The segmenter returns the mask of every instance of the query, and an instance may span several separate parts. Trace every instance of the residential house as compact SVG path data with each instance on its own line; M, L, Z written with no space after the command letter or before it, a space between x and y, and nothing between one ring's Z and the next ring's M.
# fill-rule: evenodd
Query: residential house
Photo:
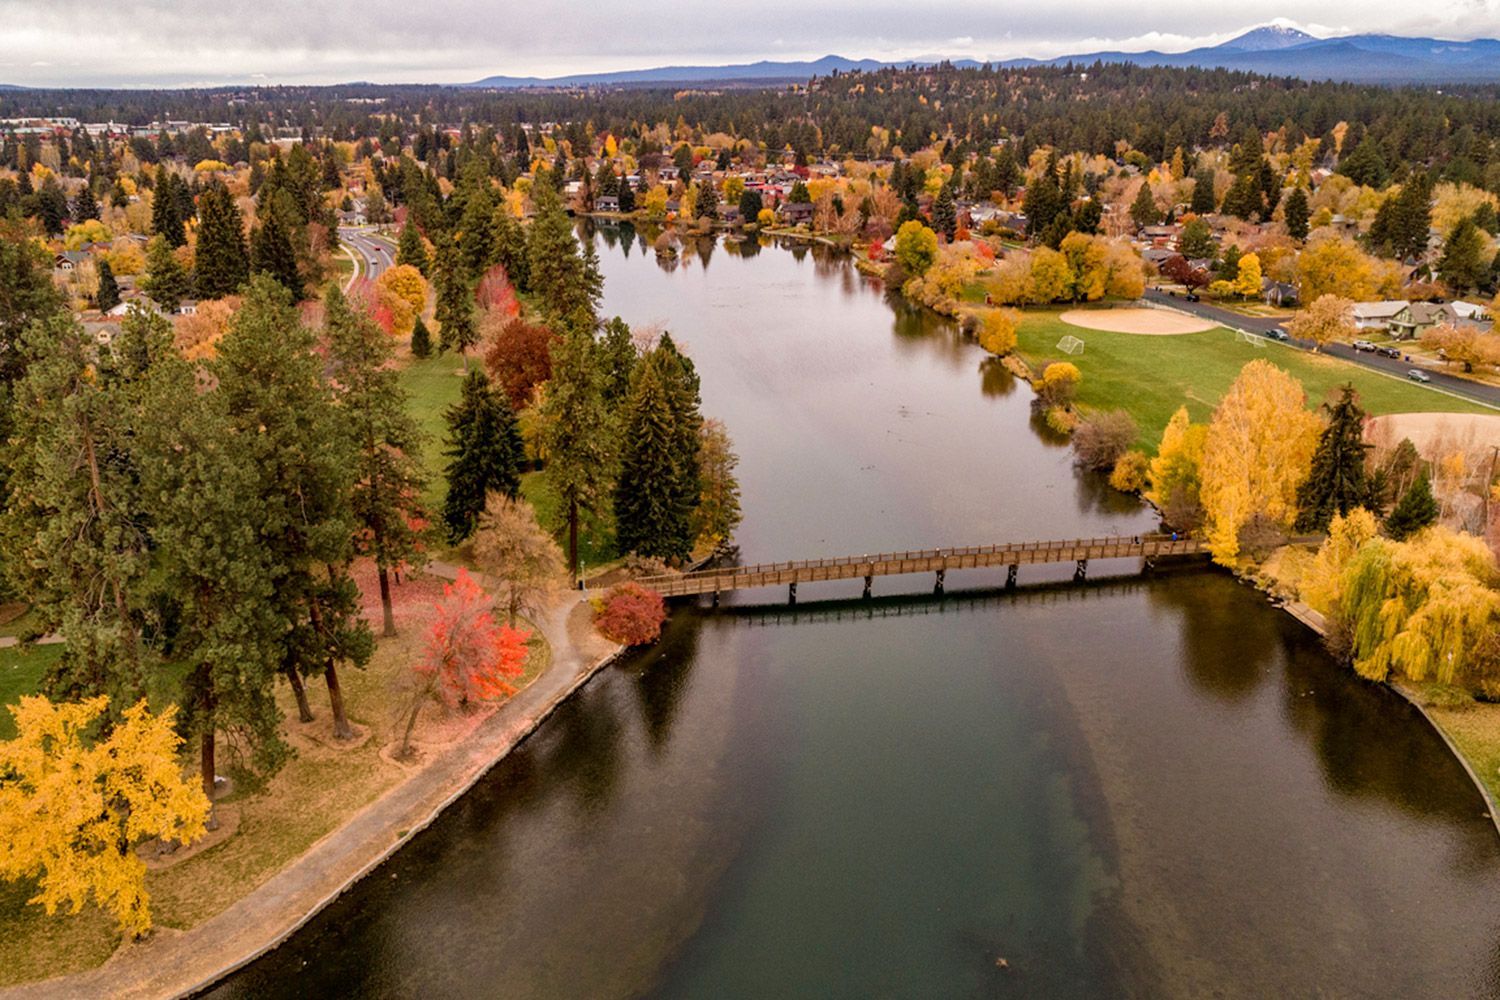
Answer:
M71 272L84 263L89 259L89 254L80 250L73 251L62 251L54 254L54 272Z
M781 205L777 210L781 222L789 225L812 224L814 213L814 207L811 203L801 202L788 202Z
M1265 277L1262 282L1262 297L1266 304L1277 307L1290 307L1298 304L1298 294L1296 286L1288 283L1275 281Z
M595 199L594 206L594 211L602 213L618 213L620 210L620 202L618 196L614 195L603 195Z
M1352 309L1353 319L1357 330L1364 331L1383 331L1399 338L1412 336L1415 330L1411 303L1405 300L1387 300L1374 302L1355 303Z

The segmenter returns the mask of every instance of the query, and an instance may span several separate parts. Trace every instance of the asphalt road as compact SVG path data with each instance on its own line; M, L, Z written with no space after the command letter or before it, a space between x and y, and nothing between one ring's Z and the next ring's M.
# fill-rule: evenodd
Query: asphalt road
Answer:
M373 281L379 277L381 273L391 265L391 255L388 245L374 238L368 230L349 228L340 228L339 233L340 240L355 254L362 259L363 277Z
M1230 328L1264 335L1281 327L1280 320L1247 316L1203 302L1189 303L1180 295L1174 296L1156 289L1148 289L1142 298L1224 325ZM1427 368L1432 386L1462 397L1500 408L1500 388L1475 382ZM1371 353L1355 351L1349 344L1335 343L1324 346L1322 353L1342 358L1370 368L1405 378L1406 372L1417 365L1403 359L1394 359ZM1313 342L1293 339L1286 343L1303 350L1313 350Z

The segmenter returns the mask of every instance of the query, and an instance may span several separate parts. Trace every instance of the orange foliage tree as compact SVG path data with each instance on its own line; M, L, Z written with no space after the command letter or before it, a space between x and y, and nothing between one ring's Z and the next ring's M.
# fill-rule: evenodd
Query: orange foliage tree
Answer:
M595 614L595 625L601 634L612 641L625 645L643 645L653 642L659 637L666 615L663 598L655 591L633 582L626 582L611 588L599 602Z
M493 601L462 567L453 583L445 585L443 598L437 603L422 655L412 666L418 681L399 753L403 756L410 754L410 738L421 706L435 696L451 707L513 695L517 689L509 682L523 674L530 632L495 623L492 611Z

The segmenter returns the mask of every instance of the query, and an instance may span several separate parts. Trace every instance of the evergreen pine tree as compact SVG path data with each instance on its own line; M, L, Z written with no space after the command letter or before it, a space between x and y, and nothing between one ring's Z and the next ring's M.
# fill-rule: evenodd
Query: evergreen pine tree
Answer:
M503 393L496 391L484 371L476 368L470 371L463 384L460 401L445 412L448 430L446 454L450 460L446 468L447 484L443 518L449 540L456 544L472 533L484 509L489 492L498 492L514 498L519 494L520 470L524 449L514 414Z
M278 212L272 211L267 213L251 238L250 269L252 274L267 274L299 300L303 297L303 288L295 251L288 232Z
M504 267L512 283L519 292L530 291L526 232L507 206L503 204L497 208L495 217L496 251L497 261Z
M1437 521L1440 511L1432 493L1427 473L1423 470L1385 520L1385 529L1392 538L1399 541L1403 540Z
M108 260L100 258L97 269L98 283L95 299L96 307L102 312L107 313L118 305L121 300L119 287Z
M445 236L440 239L434 258L433 266L436 295L435 317L439 325L439 351L454 349L461 353L467 367L467 350L477 342L478 332L475 317L475 301L456 246L451 237Z
M1470 217L1466 217L1453 228L1444 244L1437 268L1438 275L1458 293L1481 287L1488 279L1490 259L1487 253L1487 238Z
M1287 199L1285 205L1285 221L1288 233L1294 240L1305 240L1309 231L1310 210L1305 190L1300 187L1294 189Z
M182 183L173 173L162 171L153 197L152 210L152 227L153 233L164 237L172 248L183 246L186 242L184 218L181 212L181 201L177 192L177 185Z
M1297 499L1299 511L1296 523L1297 530L1307 532L1324 532L1335 515L1345 515L1355 507L1368 506L1371 501L1370 488L1366 472L1365 456L1369 446L1363 441L1363 425L1366 414L1359 405L1352 385L1346 383L1336 404L1325 405L1329 419L1315 450L1308 478L1298 488Z
M630 328L620 317L614 317L604 325L603 334L598 343L598 350L603 376L602 391L605 402L613 407L624 402L629 394L631 378L638 359Z
M71 217L74 223L100 219L100 209L90 184L85 184L74 199L71 210Z
M386 333L366 316L355 312L335 285L330 285L326 300L327 358L343 428L352 440L353 451L357 455L351 503L356 529L353 540L355 554L369 556L375 561L383 611L383 635L395 635L389 571L417 558L420 539L412 524L423 516L419 499L424 485L419 454L421 432L407 408L407 395L395 370L387 366L392 353Z
M569 567L575 575L578 569L578 529L583 513L596 511L608 496L613 475L615 432L611 415L603 400L602 377L591 330L569 325L562 342L554 346L552 375L543 398L541 413L547 462L544 473L559 501L569 530Z
M424 359L430 356L432 351L432 345L429 331L423 319L419 316L415 320L410 341L410 348L414 357Z
M195 251L195 287L200 298L216 299L236 293L249 279L249 259L245 239L242 215L227 188L217 181L202 192L198 202L199 222L198 238Z
M1214 213L1216 209L1216 203L1214 187L1215 176L1213 169L1201 169L1194 176L1194 187L1190 202L1190 211L1200 216Z
M167 239L159 234L151 238L147 248L145 276L141 284L142 290L165 312L174 313L191 291L191 279L186 269L176 257Z
M691 508L680 503L677 481L683 474L676 451L676 418L670 388L663 379L658 355L654 351L643 363L633 384L622 442L621 468L614 499L618 548L622 551L669 560L684 560L691 550Z
M940 189L932 208L933 229L951 242L957 232L957 212L953 189L951 183L944 183Z
M712 178L708 178L698 187L697 198L694 204L695 215L700 218L717 219L719 211L719 195Z
M467 274L482 275L498 258L498 235L496 231L496 209L486 181L478 185L469 193L459 222L461 259Z
M425 276L427 276L430 262L421 234L416 225L409 221L403 227L398 243L397 256L397 265L413 265Z
M1138 228L1157 224L1160 220L1160 213L1149 183L1143 182L1130 209L1131 218L1136 224Z

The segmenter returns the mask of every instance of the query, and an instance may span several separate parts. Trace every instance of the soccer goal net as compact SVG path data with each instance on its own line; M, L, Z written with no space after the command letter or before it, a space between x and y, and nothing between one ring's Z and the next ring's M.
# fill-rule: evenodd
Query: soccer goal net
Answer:
M1057 349L1069 355L1077 355L1083 353L1085 344L1083 340L1073 335L1066 335L1057 343Z
M1237 332L1237 339L1242 342L1247 343L1256 348L1263 348L1266 343L1266 339L1259 335L1243 330Z

